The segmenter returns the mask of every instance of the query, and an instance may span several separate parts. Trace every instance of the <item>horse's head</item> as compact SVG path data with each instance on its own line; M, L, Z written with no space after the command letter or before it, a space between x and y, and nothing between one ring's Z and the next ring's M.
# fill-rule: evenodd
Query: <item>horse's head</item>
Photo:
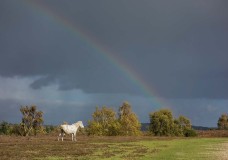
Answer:
M76 123L80 128L84 128L84 126L82 122L83 121L79 121Z
M78 121L81 123L79 123L81 128L84 128L84 126L82 122L83 121Z

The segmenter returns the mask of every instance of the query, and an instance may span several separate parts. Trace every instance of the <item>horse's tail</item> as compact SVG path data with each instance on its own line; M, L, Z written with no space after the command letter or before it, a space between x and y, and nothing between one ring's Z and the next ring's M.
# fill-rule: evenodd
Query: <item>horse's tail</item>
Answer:
M57 128L58 132L63 133L64 133L64 131L62 125L59 125Z
M61 126L57 127L61 130L60 131L58 138L58 142L59 141L59 137L62 137L62 142L63 140L64 135L65 137L65 133Z
M60 125L59 128L62 134L63 132L64 134L64 130L62 125Z
M59 136L65 136L66 132L65 134L65 131L61 128Z

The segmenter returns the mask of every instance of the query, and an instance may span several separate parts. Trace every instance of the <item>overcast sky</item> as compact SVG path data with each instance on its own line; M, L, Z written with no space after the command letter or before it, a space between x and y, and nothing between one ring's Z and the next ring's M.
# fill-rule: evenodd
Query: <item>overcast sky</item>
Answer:
M43 0L36 1L30 0L0 0L0 109L0 121L4 120L13 123L19 123L21 119L19 110L20 106L33 104L37 105L38 109L44 111L45 124L58 124L64 121L71 123L82 119L86 124L96 107L105 105L116 110L124 101L128 101L132 106L133 110L138 116L141 122L149 122L148 114L161 108L171 108L175 116L183 115L191 119L193 125L216 126L219 116L223 113L228 111L228 43L228 0L222 0L140 0L115 0L111 1L103 0L90 1L86 0L81 1Z

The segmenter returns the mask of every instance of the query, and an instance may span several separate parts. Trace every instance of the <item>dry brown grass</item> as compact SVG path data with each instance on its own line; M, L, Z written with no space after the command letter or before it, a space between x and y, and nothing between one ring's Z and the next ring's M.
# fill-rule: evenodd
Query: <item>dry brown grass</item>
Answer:
M25 137L5 136L1 136L0 139L0 153L1 157L0 159L20 159L31 159L35 158L54 157L59 157L76 156L90 154L92 149L92 148L82 141L77 142L77 143L66 141L62 142L58 142L56 138L56 137L45 136L31 137ZM73 150L74 152L71 151Z
M228 137L228 130L207 130L205 131L197 131L199 137Z
M139 145L127 144L122 144L125 142L133 142L145 139L145 137L109 137L77 136L77 142L72 142L70 136L66 137L64 141L57 141L57 136L45 135L43 136L26 137L16 136L0 136L0 160L17 159L89 159L89 158L93 159L99 157L103 158L107 158L112 157L118 154L125 152L128 157L132 157L132 159L137 159L137 157L141 156L146 153L148 149ZM136 152L138 154L132 154ZM50 158L55 157L57 158Z

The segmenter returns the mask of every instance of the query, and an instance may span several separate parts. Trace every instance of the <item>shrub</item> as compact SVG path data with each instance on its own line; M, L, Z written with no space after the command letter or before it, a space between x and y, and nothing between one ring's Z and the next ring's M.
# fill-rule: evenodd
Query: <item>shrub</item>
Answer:
M191 123L189 119L183 116L181 116L174 120L171 110L167 109L163 109L158 111L157 111L150 114L150 126L149 131L156 136L187 136L185 137L195 136L197 135L195 131L191 128Z
M51 125L50 126L46 126L45 129L46 134L47 133L51 133L51 132L55 131L55 127Z
M184 130L184 136L187 137L196 137L197 135L196 131L193 129L188 129Z
M13 130L13 129L12 125L7 122L3 121L0 125L0 134L9 135L11 135Z

